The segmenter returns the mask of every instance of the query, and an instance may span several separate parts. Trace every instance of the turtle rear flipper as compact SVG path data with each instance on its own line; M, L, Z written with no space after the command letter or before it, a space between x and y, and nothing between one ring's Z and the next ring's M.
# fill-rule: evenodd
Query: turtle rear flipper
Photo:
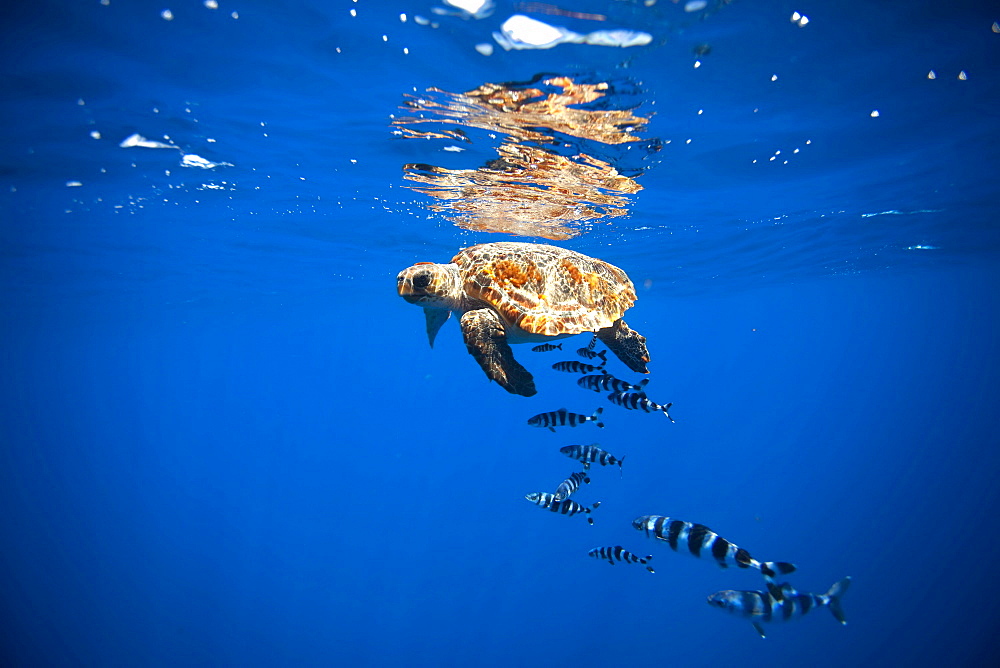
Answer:
M649 373L646 364L650 360L648 351L645 344L646 338L630 328L622 319L618 319L612 326L600 330L596 332L597 337L632 371L642 373Z
M491 380L495 381L510 393L528 396L536 394L532 375L515 360L510 346L507 341L505 328L497 314L490 309L478 309L468 311L461 316L460 323L467 349Z

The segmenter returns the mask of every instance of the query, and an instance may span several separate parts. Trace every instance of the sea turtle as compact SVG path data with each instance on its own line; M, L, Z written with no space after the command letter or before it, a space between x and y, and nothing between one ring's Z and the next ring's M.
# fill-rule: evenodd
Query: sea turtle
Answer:
M461 314L460 323L467 348L489 377L514 395L533 396L536 392L532 375L514 359L509 343L536 342L563 338L584 332L594 332L623 363L635 372L648 373L646 366L649 359L644 337L629 328L621 317L636 299L634 285L622 270L601 260L551 245L511 242L496 242L477 245L462 250L447 264L420 262L400 272L397 278L397 291L407 302L424 307L427 336L432 346L437 333L453 311Z

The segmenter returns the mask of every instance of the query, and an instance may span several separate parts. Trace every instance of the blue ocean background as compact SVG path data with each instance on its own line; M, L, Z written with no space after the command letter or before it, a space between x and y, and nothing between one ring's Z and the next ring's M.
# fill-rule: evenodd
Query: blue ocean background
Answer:
M989 2L800 2L733 0L686 12L683 2L500 2L479 18L430 0L305 2L88 0L5 5L0 120L0 664L10 666L334 665L339 666L765 666L988 665L997 659L1000 625L994 589L1000 564L998 410L1000 7ZM403 138L392 130L406 98L433 88L458 93L492 82L527 82L541 73L618 83L607 104L651 119L642 134L661 150L618 160L642 186L623 216L591 221L561 241L461 229L404 178L407 163L474 169L495 151L485 132L455 153L452 141ZM416 261L446 262L464 245L509 240L551 243L605 259L629 272L640 296L626 320L649 339L651 399L673 402L672 418L621 410L548 367L570 354L514 351L537 378L536 397L513 396L485 379L450 321L429 348L421 312L395 295L395 274ZM642 514L661 514L707 525L760 558L795 562L794 586L818 594L849 574L845 627L821 609L758 636L748 623L707 606L706 596L721 589L762 589L760 576L673 553L630 527ZM601 503L593 524L544 511L523 500L527 492L548 491L577 467L558 448L592 441L626 460L622 470L597 469L578 500ZM625 48L578 44L504 51L491 36L514 13L581 32L609 27L648 32L651 44ZM606 428L589 424L552 433L527 427L527 417L561 407L587 414L604 405ZM590 548L616 544L653 559L656 573L588 558ZM133 134L177 148L120 146ZM196 155L216 167L182 166L181 155Z

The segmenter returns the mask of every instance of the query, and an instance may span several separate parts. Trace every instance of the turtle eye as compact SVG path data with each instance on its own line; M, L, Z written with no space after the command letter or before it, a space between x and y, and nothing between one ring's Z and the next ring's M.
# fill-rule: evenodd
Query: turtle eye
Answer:
M412 280L412 284L415 288L422 289L426 288L431 282L431 276L429 272L422 272L415 275Z

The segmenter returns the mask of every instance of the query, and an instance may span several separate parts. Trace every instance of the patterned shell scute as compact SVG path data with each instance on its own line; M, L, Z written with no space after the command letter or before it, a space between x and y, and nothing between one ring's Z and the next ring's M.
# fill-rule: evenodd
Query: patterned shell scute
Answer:
M529 333L550 336L600 330L614 324L637 299L633 284L621 269L600 260L554 246L513 242L498 242L469 247L458 253L452 260L459 267L466 297L485 302L497 310L504 319Z

